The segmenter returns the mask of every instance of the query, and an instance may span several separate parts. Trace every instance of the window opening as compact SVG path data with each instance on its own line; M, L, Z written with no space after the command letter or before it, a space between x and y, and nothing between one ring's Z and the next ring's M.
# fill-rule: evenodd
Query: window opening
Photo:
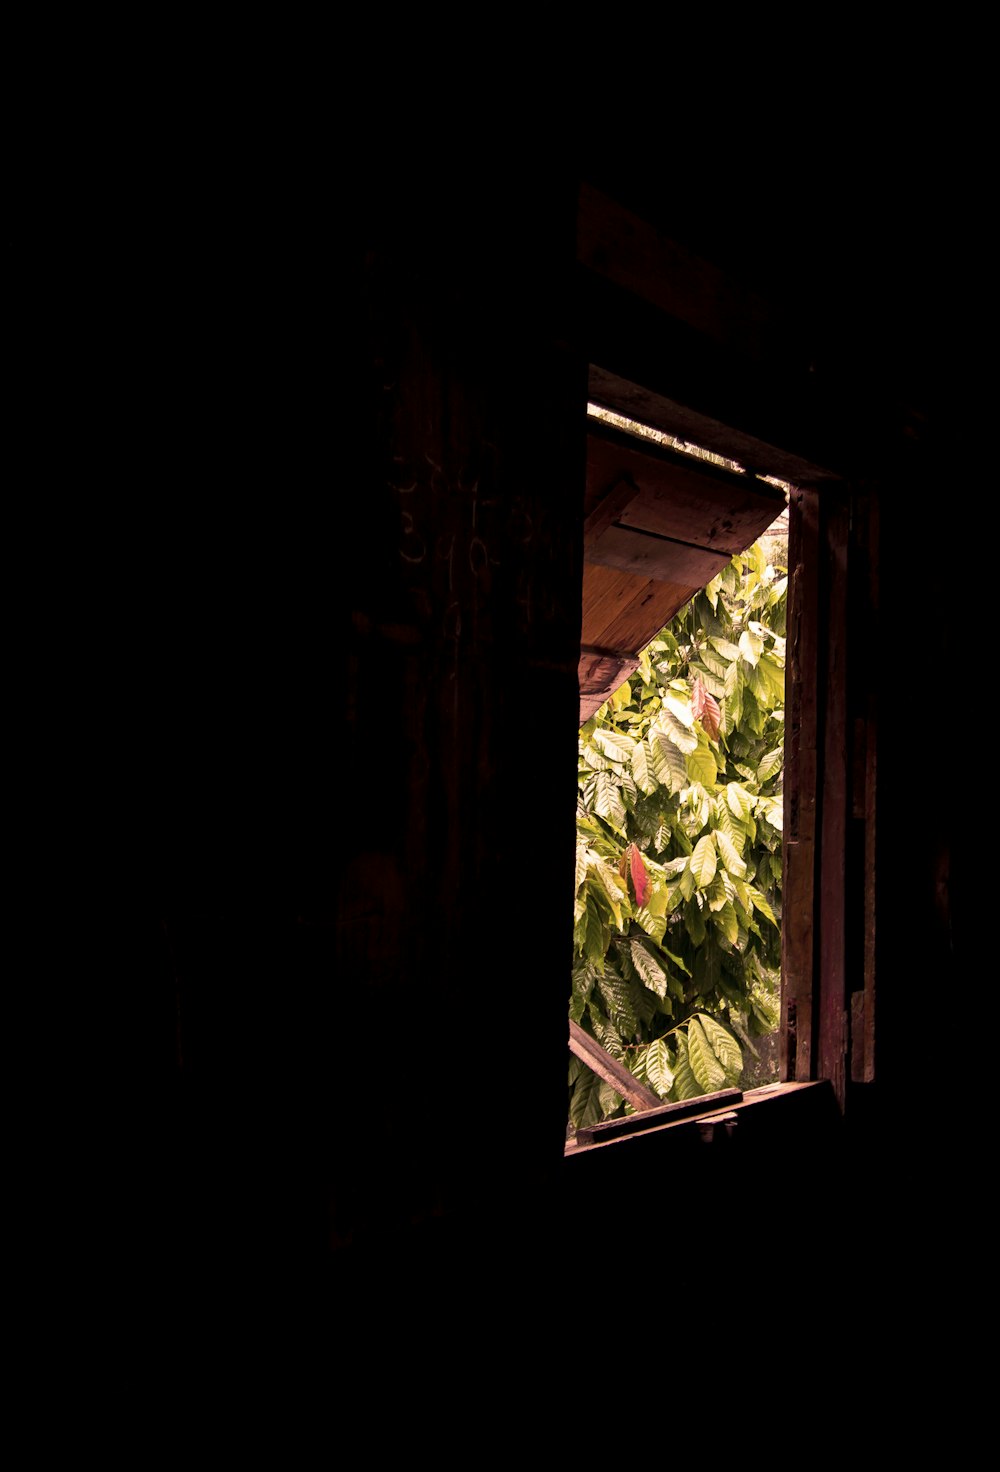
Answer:
M591 403L587 411L599 437L588 459L588 510L586 527L574 952L570 1006L569 1141L597 1126L668 1105L689 1112L693 1099L716 1105L778 1079L785 630L787 590L787 502L793 486ZM623 679L586 700L587 635L616 595L620 611L636 601L655 608L662 588L675 609L622 667ZM743 506L737 479L762 486L749 523L758 532L745 548L713 538L729 507ZM627 652L609 640L602 647L608 660ZM629 447L652 447L649 468ZM644 562L641 555L651 537L659 540ZM714 574L690 586L696 569ZM623 534L609 544L608 528Z

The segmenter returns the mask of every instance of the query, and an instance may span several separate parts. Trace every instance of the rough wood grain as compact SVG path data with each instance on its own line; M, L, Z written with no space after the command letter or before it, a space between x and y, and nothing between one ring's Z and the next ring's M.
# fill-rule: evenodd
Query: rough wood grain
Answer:
M571 1051L594 1072L617 1090L636 1109L640 1111L661 1107L662 1101L654 1092L643 1085L576 1023L570 1019L569 1028L569 1046Z

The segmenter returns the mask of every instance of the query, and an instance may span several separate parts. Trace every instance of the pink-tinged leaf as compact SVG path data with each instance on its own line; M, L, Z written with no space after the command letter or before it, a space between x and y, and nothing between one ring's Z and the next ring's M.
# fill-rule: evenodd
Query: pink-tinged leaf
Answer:
M649 889L648 874L642 857L637 847L633 843L630 847L630 861L632 881L637 905L641 907L645 905L648 897Z
M713 696L706 692L704 699L704 708L701 714L701 722L704 730L711 740L718 740L721 723L721 709Z
M695 719L701 720L704 712L706 699L710 699L703 682L700 678L696 678L693 685L692 696L692 713Z

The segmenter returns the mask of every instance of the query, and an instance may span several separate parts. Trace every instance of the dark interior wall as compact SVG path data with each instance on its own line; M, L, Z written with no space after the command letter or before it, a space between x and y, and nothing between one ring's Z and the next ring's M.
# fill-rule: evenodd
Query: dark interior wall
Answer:
M189 184L148 322L157 350L155 414L144 398L132 428L137 442L158 447L127 576L130 619L109 621L128 686L113 693L129 736L122 748L149 902L149 924L131 936L128 955L151 981L149 1004L131 1002L143 1099L153 1096L154 1259L190 1281L249 1260L311 1284L335 1258L341 1284L360 1258L379 1267L428 1243L527 1252L563 1224L548 1195L561 1161L565 1114L565 977L570 951L586 363L576 351L572 278L575 183L572 171L483 170L476 178L401 156L375 173L338 176L334 200L317 201L309 168L281 165L267 181L192 202ZM906 1086L921 1039L899 937L909 938L913 906L939 902L946 815L910 805L925 770L917 749L898 757L889 734L880 821L883 1093ZM919 449L900 466L882 463L885 663L896 661L895 611L908 603L910 558L925 551L912 508L940 483ZM559 1199L592 1232L645 1233L677 1191L664 1169L623 1224L614 1202L638 1176L622 1161L603 1168L604 1184ZM756 1154L755 1201L766 1202L807 1176L806 1205L842 1207L850 1185L805 1147L792 1159ZM732 1210L732 1173L701 1155L697 1220ZM822 301L817 271L833 258L818 249L795 267ZM931 923L933 955L947 972L949 942L939 907ZM944 631L935 630L933 658L945 660Z
M170 433L142 519L147 556L132 572L135 617L118 639L132 654L130 779L153 907L137 946L152 979L139 1075L157 1121L152 1170L160 1265L192 1280L248 1262L316 1284L335 1258L406 1250L409 1244L525 1234L525 1202L552 1188L565 1138L565 985L571 950L586 377L571 336L575 183L518 170L471 182L401 158L397 170L341 178L335 212L316 204L307 170L270 181L284 208L268 225L257 208L258 189L205 205L198 238L167 285L157 319Z

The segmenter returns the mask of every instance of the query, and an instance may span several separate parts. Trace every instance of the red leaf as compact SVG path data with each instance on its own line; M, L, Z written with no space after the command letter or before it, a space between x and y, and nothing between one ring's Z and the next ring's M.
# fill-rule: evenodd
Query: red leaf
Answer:
M701 719L705 708L706 699L710 699L701 678L696 678L693 685L692 696L692 712L695 719Z
M714 740L718 738L721 724L721 710L714 697L706 692L704 696L704 708L701 715L702 726L710 739Z
M630 858L631 876L637 904L641 907L646 903L649 888L647 871L642 857L636 846L633 843L630 847Z

